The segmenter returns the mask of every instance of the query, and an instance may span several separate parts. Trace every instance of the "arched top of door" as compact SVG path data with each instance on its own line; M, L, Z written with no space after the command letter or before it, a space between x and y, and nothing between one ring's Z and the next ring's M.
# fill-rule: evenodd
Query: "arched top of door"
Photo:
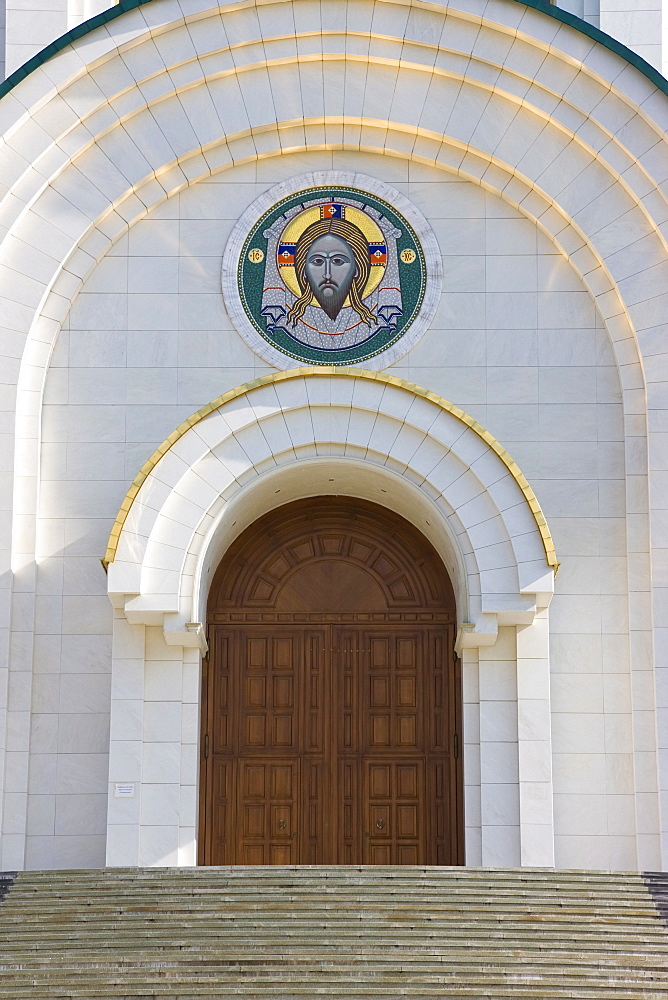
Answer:
M389 507L422 531L442 559L457 596L458 618L474 625L476 642L493 643L498 625L530 624L537 610L550 604L556 556L549 529L533 491L515 463L489 432L461 410L435 394L389 374L351 369L310 368L276 372L230 391L197 412L171 434L143 468L126 496L111 534L107 556L109 597L133 624L162 624L168 643L202 646L202 621L216 566L248 526L265 514L293 500L326 495L362 499Z
M435 614L455 619L455 601L452 586L441 560L429 541L410 522L377 504L347 497L323 496L299 500L269 512L246 529L227 552L216 573L210 591L208 617L210 622L245 619L264 620L316 617L368 617L422 613L431 621Z

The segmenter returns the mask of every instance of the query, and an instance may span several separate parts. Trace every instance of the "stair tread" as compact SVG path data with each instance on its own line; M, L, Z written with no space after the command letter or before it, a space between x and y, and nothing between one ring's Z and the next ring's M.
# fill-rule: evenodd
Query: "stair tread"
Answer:
M668 927L657 908L657 900L668 899L668 874L517 869L310 867L297 868L122 869L20 873L0 880L10 886L0 906L0 1000L29 995L32 1000L200 1000L204 998L304 1000L383 1000L452 998L483 1000L663 1000L668 994Z

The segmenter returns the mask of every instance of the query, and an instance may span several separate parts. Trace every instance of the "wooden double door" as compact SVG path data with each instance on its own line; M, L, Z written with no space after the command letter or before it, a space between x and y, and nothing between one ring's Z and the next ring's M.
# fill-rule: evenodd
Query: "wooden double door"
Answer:
M205 675L205 746L203 750L203 849L199 859L206 864L378 864L461 864L459 780L457 755L459 678L453 652L452 624L313 624L302 624L213 624L209 626L210 657Z

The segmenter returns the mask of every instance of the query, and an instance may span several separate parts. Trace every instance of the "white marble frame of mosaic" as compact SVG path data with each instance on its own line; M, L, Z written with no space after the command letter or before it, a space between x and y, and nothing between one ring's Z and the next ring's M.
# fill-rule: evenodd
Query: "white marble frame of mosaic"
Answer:
M297 175L274 186L257 198L244 212L232 230L224 252L222 266L222 286L227 310L234 325L242 337L258 355L278 369L293 368L296 360L271 345L256 329L248 317L240 299L238 284L238 272L241 252L249 232L263 214L283 199L306 189L339 185L367 192L393 206L411 225L422 247L425 261L425 288L423 300L418 314L404 334L389 347L363 362L363 367L372 370L380 370L394 364L412 348L429 328L439 304L443 277L441 253L433 231L421 212L402 194L385 182L364 174L348 171L319 171Z

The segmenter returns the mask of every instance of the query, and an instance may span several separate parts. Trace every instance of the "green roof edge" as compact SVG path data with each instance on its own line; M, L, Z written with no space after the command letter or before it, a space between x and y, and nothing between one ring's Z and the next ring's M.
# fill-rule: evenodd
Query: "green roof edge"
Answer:
M632 50L609 35L575 15L544 0L516 0L580 31L627 61L650 80L660 90L668 96L668 80L654 67ZM153 1L151 0L121 0L118 4L81 23L58 38L34 55L0 84L0 98L4 97L23 79L58 52L77 39L95 29L112 21L126 12Z

